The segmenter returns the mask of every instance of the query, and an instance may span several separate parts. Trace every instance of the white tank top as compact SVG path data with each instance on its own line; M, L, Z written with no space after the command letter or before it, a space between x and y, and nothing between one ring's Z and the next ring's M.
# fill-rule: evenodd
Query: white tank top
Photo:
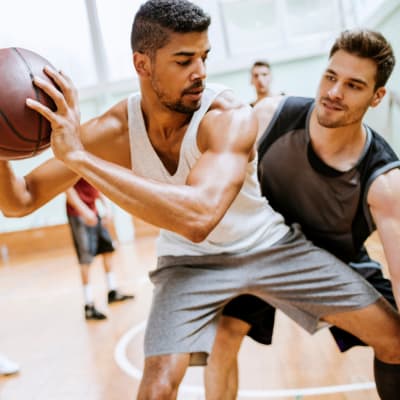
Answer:
M199 243L195 243L176 233L167 230L161 229L157 244L157 256L163 256L198 255L260 251L274 244L286 234L289 228L284 224L283 217L272 209L266 199L262 197L257 177L257 159L248 163L246 177L242 188L222 219L205 240ZM199 124L215 98L223 91L228 89L219 85L208 85L203 93L201 108L194 113L182 141L177 171L172 176L167 170L154 149L148 137L141 108L141 93L133 93L128 100L128 112L131 158L132 168L138 175L165 183L184 185L191 170L201 156L197 143L197 133Z

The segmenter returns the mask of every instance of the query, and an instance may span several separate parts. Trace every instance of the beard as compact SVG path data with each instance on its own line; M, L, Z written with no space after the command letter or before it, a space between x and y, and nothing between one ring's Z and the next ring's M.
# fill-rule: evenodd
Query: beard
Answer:
M153 80L152 85L153 89L162 105L174 112L185 114L192 114L200 108L201 104L201 97L198 101L184 102L184 95L192 92L197 89L204 89L203 83L202 81L198 81L193 84L188 88L183 91L179 99L174 100L170 99L164 90L159 85L157 80Z
M326 101L331 104L336 105L332 102L325 98L321 98L318 105L316 114L318 123L322 126L326 128L338 128L348 126L361 121L367 109L366 107L361 107L355 110L350 111L348 107L342 104L336 104L341 109L332 113L339 113L342 115L330 115L326 111L321 103L322 101Z

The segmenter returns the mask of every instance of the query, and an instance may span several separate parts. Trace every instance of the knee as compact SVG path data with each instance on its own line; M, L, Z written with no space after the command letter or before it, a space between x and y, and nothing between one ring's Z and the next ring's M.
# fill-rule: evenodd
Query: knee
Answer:
M177 394L178 386L173 384L172 382L166 381L155 381L151 382L142 382L142 384L138 395L137 400L168 400L175 399Z
M400 364L400 318L397 318L396 323L392 324L391 329L383 329L381 333L377 342L374 347L375 354L377 358L384 362Z

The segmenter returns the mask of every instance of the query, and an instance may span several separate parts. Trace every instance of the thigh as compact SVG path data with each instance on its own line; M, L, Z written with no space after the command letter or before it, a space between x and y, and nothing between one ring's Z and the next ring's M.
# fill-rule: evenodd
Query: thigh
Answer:
M284 242L273 247L270 252L265 254L264 263L262 258L258 259L252 270L252 289L254 293L265 300L273 306L280 309L291 318L311 333L317 330L319 319L324 316L359 309L376 302L380 295L364 278L331 254L315 246L303 236L299 230L294 229L291 236Z
M78 216L68 216L68 219L72 235L74 245L80 264L90 264L93 259L93 252L91 249L91 237L89 227L85 225L81 218Z
M180 353L191 353L191 365L204 365L213 345L218 319L224 305L237 294L237 290L230 278L229 269L217 269L207 266L180 265L164 267L152 272L150 276L154 287L152 304L145 335L145 356Z
M375 348L380 348L387 345L387 346L400 348L400 316L390 304L382 296L374 303L368 306L355 310L323 316L323 320L340 328L352 334L360 339L365 343Z

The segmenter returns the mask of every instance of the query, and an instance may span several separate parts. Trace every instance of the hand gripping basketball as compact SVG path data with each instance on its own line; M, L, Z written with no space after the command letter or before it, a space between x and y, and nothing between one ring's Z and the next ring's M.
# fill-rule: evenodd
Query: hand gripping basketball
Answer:
M63 161L67 161L69 155L75 152L84 149L79 137L80 129L80 116L77 91L69 77L68 78L65 74L47 66L43 69L47 76L51 79L52 83L45 79L39 76L34 76L34 84L51 98L56 106L55 110L40 102L29 97L26 102L27 106L36 111L46 119L50 124L52 129L51 140L51 145L55 156Z

